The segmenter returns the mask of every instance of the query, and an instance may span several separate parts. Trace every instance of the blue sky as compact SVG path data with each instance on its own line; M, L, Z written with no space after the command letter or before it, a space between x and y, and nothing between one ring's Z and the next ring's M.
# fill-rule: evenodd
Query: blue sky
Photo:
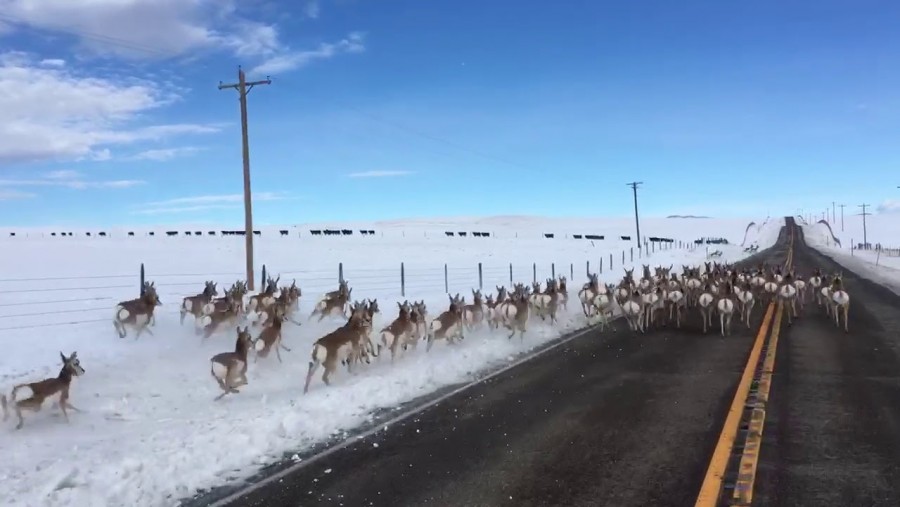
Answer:
M240 63L254 80L270 75L274 83L254 89L249 98L255 218L260 223L493 214L607 216L631 213L630 181L639 179L642 213L756 217L825 209L833 201L900 209L900 66L899 3L886 1L768 1L739 3L715 1L571 2L307 0L281 3L267 0L0 0L0 222L8 225L189 223L242 221L239 109L235 90L217 90L218 81L233 82Z

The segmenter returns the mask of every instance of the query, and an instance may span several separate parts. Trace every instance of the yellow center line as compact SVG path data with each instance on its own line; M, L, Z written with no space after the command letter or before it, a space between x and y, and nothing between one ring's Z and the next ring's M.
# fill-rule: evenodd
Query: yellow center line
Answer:
M724 480L730 457L735 445L742 416L751 392L751 387L756 367L759 363L762 349L771 326L772 330L759 381L757 398L752 411L743 453L740 462L733 497L739 504L750 505L759 455L765 418L765 407L771 386L781 322L784 309L780 302L777 306L777 314L775 314L776 302L770 302L762 321L714 450L694 507L714 507L718 505L722 493ZM790 233L787 256L784 265L785 269L789 270L793 262L794 229Z

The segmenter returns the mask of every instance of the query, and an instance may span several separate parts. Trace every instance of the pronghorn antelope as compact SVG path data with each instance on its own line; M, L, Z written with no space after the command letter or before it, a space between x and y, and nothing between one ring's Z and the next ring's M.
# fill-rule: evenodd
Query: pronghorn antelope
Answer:
M239 305L239 314L243 315L245 309L243 301L244 296L248 293L246 282L239 280L232 284L223 297L213 299L203 306L201 315L208 315L217 312L225 311L231 307L231 300L237 301Z
M237 325L237 337L234 351L217 354L210 359L210 373L224 392L215 398L216 402L229 393L240 393L237 388L248 384L246 375L248 354L253 342L247 325L243 330Z
M740 309L741 321L743 321L749 329L750 327L750 319L752 310L755 305L755 300L752 288L751 282L748 280L744 282L744 286L737 295Z
M258 318L252 323L256 325L270 326L276 308L280 307L283 320L287 320L298 326L303 324L292 318L294 314L299 308L299 300L301 296L301 291L294 280L291 286L282 288L279 295L273 300L269 306L263 309L258 309Z
M822 287L823 283L821 272L819 268L815 268L813 275L808 280L809 286L811 290L811 295L816 301L818 306L822 306L822 301L820 295L820 288Z
M524 334L527 330L527 324L529 316L529 312L528 293L524 286L519 285L504 303L500 306L500 310L503 320L503 324L510 332L509 339L512 339L518 330L520 335L520 340L524 340Z
M567 305L569 297L567 287L567 278L564 276L560 276L557 282L556 286L556 290L559 296L559 305L566 311L568 311L568 307Z
M796 298L799 303L801 312L804 309L806 296L807 287L807 283L799 277L796 273L792 268L789 273L793 280L793 284L797 292L797 296Z
M643 309L643 313L642 317L643 321L642 326L644 330L649 329L658 322L659 312L664 308L665 300L664 290L660 286L654 289L648 285L646 291L641 296L641 304Z
M86 372L81 365L76 352L67 357L61 351L60 354L63 365L57 377L30 383L19 384L13 387L9 399L4 395L0 394L0 404L4 413L3 420L7 420L9 416L9 404L11 403L18 419L16 429L22 429L24 422L22 410L29 410L33 412L38 412L46 398L59 394L57 404L60 408L67 424L69 420L67 409L71 409L75 411L80 411L69 402L69 390L73 377L82 375ZM20 390L30 390L30 396L24 399L18 399L17 395Z
M620 303L621 310L627 321L631 330L636 332L637 331L644 332L643 321L642 317L644 309L642 302L641 294L636 288L628 298Z
M379 355L382 347L389 349L391 353L391 360L394 361L398 346L404 346L411 341L414 341L415 327L413 320L414 307L407 300L402 303L398 302L398 317L380 332L380 343L377 344Z
M719 314L721 336L731 335L731 326L732 318L735 308L734 298L731 281L725 281L722 285L718 301L716 303L716 309Z
M371 315L364 305L357 303L351 307L351 313L346 323L342 326L317 340L313 346L304 388L304 394L307 394L312 377L319 365L325 366L322 381L329 386L329 376L336 370L338 362L346 364L349 372L354 358L366 353L362 342L367 328L371 326Z
M612 314L613 310L613 291L615 290L613 285L611 284L603 286L605 290L601 292L595 293L591 301L591 316L596 312L599 316L600 328L601 332L607 328L609 324L609 318Z
M116 311L113 321L114 326L120 338L124 338L127 334L127 327L133 327L136 331L135 339L144 331L152 335L153 333L147 328L152 319L155 308L162 304L156 291L155 282L144 282L143 295L136 299L120 302L116 307Z
M680 329L681 320L686 309L688 300L686 296L679 287L675 286L673 289L670 284L670 289L667 295L666 301L669 307L669 322L674 318L676 323L676 327Z
M833 306L832 301L832 296L833 292L832 283L828 275L824 275L821 279L821 286L817 295L817 299L820 301L820 305L824 306L826 313L829 317L832 316L832 310Z
M204 289L201 293L183 298L182 305L180 311L180 325L184 323L185 316L190 313L196 318L202 315L203 307L211 301L218 293L217 284L212 281L206 281Z
M334 299L342 296L346 298L350 298L350 291L349 282L346 280L339 280L339 286L337 290L328 292L322 296L321 300L325 300Z
M275 293L278 288L278 283L280 280L280 275L275 279L268 277L265 289L261 292L250 297L247 306L246 311L248 314L257 312L269 307L275 299Z
M471 330L475 328L479 328L483 324L485 317L483 296L480 290L472 290L473 298L473 303L464 306L463 311L463 321L467 330Z
M197 321L197 332L202 333L204 341L217 331L227 326L231 326L236 325L240 316L240 302L232 297L231 293L226 293L226 298L229 302L229 306L224 310L201 316Z
M582 309L586 317L590 316L589 312L593 311L593 307L592 302L595 296L600 293L601 287L598 275L594 273L589 273L588 276L589 281L579 290L578 295L579 300L581 303ZM498 295L498 300L500 299Z
M443 312L435 319L430 322L428 332L426 337L427 341L426 352L430 350L437 339L446 339L450 345L456 343L456 339L460 340L464 339L464 327L462 321L463 315L464 299L457 294L453 297L448 294L449 302L449 309Z
M792 274L790 272L782 278L783 282L778 289L778 300L782 302L783 306L787 306L788 325L792 325L792 320L797 317L796 302L798 292L793 282Z
M711 283L707 281L703 286L703 290L697 301L703 321L703 334L707 333L712 324L712 314L715 309L714 303L715 299L712 288Z
M556 281L552 279L547 279L546 284L546 290L543 292L540 291L540 285L537 283L534 284L534 292L530 298L535 314L539 316L544 321L548 315L552 323L557 321L557 312L559 304L559 296L557 289Z
M320 316L317 322L321 322L326 316L337 315L347 317L346 309L351 297L353 288L342 289L346 286L342 285L340 290L331 297L324 298L319 301L307 320L311 320L316 315Z
M831 297L830 302L836 325L840 328L840 321L843 320L845 332L849 332L848 325L848 317L850 302L850 295L843 289L842 275L837 275L832 282Z
M776 280L776 274L771 274L764 284L763 289L769 303L776 300L778 294L779 286L780 282Z
M269 319L267 325L257 337L254 343L254 348L256 352L255 363L260 358L266 358L269 354L274 347L278 362L283 362L280 353L280 349L290 352L292 350L283 344L282 323L286 320L285 307L277 303L273 308L273 312Z

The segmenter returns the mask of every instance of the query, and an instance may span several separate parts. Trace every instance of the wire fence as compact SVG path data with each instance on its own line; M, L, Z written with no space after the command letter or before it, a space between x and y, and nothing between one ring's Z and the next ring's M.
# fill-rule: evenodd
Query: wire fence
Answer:
M682 245L675 244L650 245L648 252L632 248L616 253L606 253L591 260L551 262L517 262L509 263L487 262L428 263L427 259L410 262L398 262L395 267L375 268L337 263L333 269L303 270L261 266L259 289L266 276L281 277L280 285L290 284L294 279L303 292L302 301L317 299L326 292L336 289L340 280L347 280L352 288L354 298L399 298L420 299L446 293L469 294L471 289L482 289L489 293L494 291L496 286L508 286L516 282L534 282L564 276L579 287L588 272L620 276L622 268L662 250L673 250ZM157 316L179 314L182 298L197 294L208 279L217 282L221 293L235 281L245 279L245 273L236 271L207 273L195 272L174 273L156 272L153 266L141 265L132 273L80 276L58 276L27 278L13 277L0 279L0 332L12 332L25 329L111 322L116 304L139 296L144 281L153 281L164 306L157 310ZM692 251L696 245L682 244Z

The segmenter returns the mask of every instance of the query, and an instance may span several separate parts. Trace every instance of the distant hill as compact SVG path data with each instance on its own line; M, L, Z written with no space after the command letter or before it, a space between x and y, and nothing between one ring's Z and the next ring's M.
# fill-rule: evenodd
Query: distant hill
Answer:
M701 219L708 219L712 217L707 216L684 215L670 215L665 218L680 218Z

